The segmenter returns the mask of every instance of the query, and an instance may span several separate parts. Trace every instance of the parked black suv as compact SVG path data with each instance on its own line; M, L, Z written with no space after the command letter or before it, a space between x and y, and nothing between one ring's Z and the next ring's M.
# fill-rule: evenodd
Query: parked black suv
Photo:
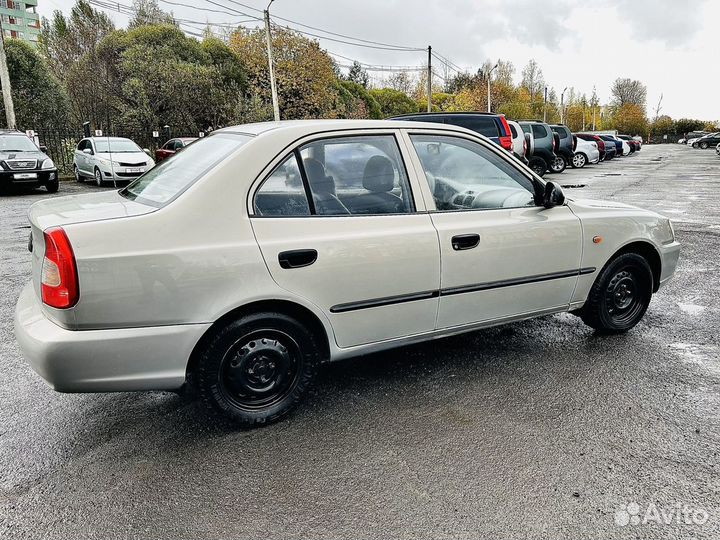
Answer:
M550 168L551 171L557 173L564 171L568 164L572 164L573 160L574 152L576 146L574 137L569 129L564 125L551 125L552 132L557 133L555 153L557 157Z
M555 150L555 141L554 134L550 126L546 123L535 121L520 121L519 123L525 133L531 136L525 138L529 140L530 147L529 158L529 167L541 176L545 171L550 169L556 157Z
M57 170L54 163L45 153L45 147L38 148L33 141L24 133L14 130L0 130L0 189L4 189L12 185L33 188L43 186L51 193L57 192L59 185Z

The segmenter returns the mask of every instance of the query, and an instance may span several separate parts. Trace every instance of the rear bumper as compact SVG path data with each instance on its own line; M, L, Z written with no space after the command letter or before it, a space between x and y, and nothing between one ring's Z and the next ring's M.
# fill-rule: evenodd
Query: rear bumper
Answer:
M8 171L0 169L0 186L7 186L13 185L22 187L23 186L31 187L48 185L46 184L58 181L57 169L29 170ZM34 175L34 178L19 178L15 175Z
M75 331L62 328L46 318L30 282L23 290L17 304L15 314L15 334L23 354L33 369L56 390L62 392L92 392L154 390L167 390L179 388L185 381L188 359L195 345L210 325L206 324L179 325L152 327Z
M659 285L661 287L669 281L676 271L680 253L680 243L676 241L672 242L672 243L661 246L660 250L661 264L661 273Z

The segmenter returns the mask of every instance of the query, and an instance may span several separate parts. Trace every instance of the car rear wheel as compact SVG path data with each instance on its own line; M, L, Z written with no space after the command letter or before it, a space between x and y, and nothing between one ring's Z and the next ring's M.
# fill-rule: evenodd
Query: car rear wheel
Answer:
M707 149L708 147L708 143L706 142L701 142L699 145L701 149Z
M80 183L85 181L85 178L81 175L77 165L73 165L73 170L76 182Z
M535 157L530 159L528 165L531 170L540 177L544 176L547 169L547 166L544 160L540 158Z
M617 257L604 267L590 291L587 302L580 312L583 321L589 326L601 332L612 333L626 332L635 326L643 317L649 305L652 296L653 282L652 271L646 259L639 254L627 253Z
M94 174L95 182L98 187L102 187L104 182L103 180L102 173L99 168L95 167Z
M211 410L228 418L242 427L249 428L275 422L286 416L302 399L315 377L320 359L319 349L315 336L297 320L284 314L267 312L243 316L220 329L214 334L201 354L194 377L198 392L202 400Z
M573 168L583 168L587 163L587 157L582 153L576 153L573 157L572 164Z
M551 172L556 173L562 173L566 169L567 163L565 159L562 155L557 155L551 163L550 168Z

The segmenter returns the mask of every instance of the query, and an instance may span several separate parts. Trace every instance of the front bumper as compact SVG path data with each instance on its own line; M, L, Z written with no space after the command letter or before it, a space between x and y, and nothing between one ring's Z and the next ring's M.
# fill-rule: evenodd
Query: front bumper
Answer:
M103 165L98 167L102 173L104 182L129 182L133 181L140 176L147 170L151 167L142 167L142 170L138 172L127 172L128 167L115 167L111 168Z
M680 253L680 243L674 240L672 243L666 244L660 247L661 267L661 274L659 282L659 287L661 287L669 281L676 271Z
M0 185L5 186L24 186L31 187L44 186L50 183L58 182L58 176L57 169L14 170L8 170L0 169ZM28 175L32 177L27 178Z
M21 293L15 311L15 335L23 354L33 369L58 392L94 392L178 389L185 382L187 363L193 348L211 324L196 324L150 327L74 331L63 328L46 318L32 284L28 283Z

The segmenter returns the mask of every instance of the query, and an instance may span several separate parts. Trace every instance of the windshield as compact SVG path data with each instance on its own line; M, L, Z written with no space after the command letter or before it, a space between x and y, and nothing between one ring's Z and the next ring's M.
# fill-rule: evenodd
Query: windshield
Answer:
M142 152L142 149L132 141L128 139L110 139L109 144L108 143L108 139L94 139L96 152L101 153L113 152L114 153L129 153Z
M37 146L29 138L24 135L15 135L11 136L4 136L0 137L0 152L37 152L38 150Z
M163 206L178 196L210 169L216 165L252 138L248 135L228 133L218 133L197 141L185 147L182 151L163 161L119 192L124 197L157 207Z

